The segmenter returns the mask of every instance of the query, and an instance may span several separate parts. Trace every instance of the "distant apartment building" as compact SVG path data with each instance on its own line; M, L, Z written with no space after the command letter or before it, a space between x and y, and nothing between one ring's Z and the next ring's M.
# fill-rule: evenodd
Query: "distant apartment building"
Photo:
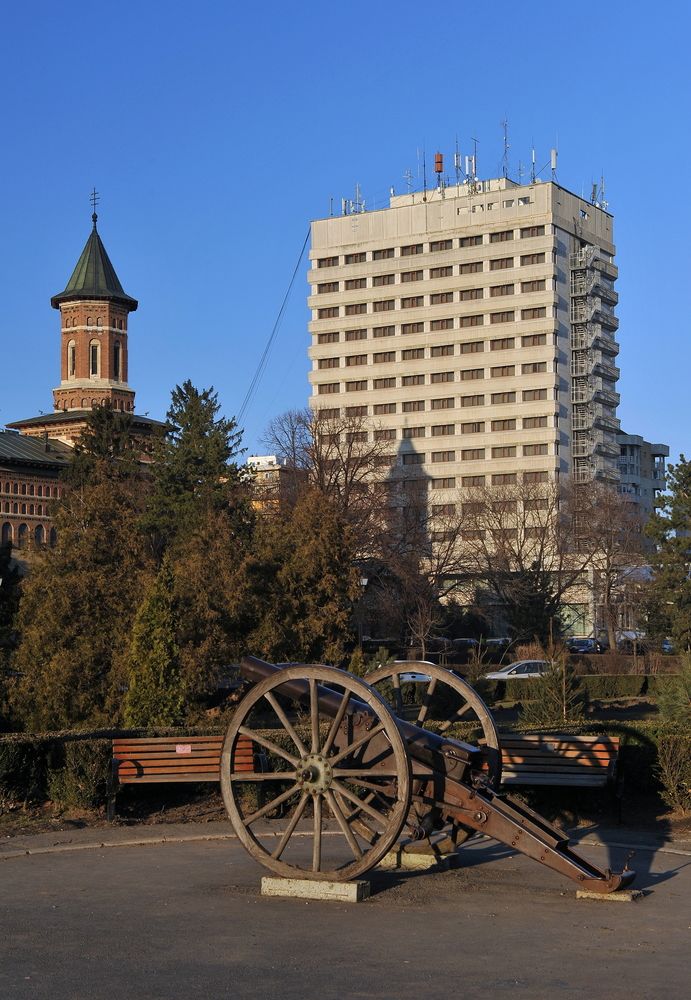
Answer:
M450 500L454 491L476 486L553 481L568 473L579 483L596 479L616 483L619 477L617 332L613 218L604 208L586 201L553 182L520 185L503 177L392 197L388 208L313 221L310 257L311 407L326 417L366 417L370 434L384 443L396 478L425 479L436 500Z
M620 451L619 466L620 478L619 491L635 503L642 516L646 519L653 513L656 496L665 489L665 461L669 454L669 448L666 444L648 442L639 435L629 435L622 431L617 435Z

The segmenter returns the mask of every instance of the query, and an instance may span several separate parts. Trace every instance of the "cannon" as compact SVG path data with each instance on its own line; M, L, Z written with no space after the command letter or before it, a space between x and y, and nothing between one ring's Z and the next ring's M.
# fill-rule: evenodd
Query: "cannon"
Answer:
M272 664L250 656L242 659L241 674L251 685L234 712L221 753L221 789L234 831L251 856L281 877L341 881L362 877L398 845L404 850L453 850L475 833L482 833L575 881L579 888L605 894L629 887L636 873L602 871L571 849L566 835L520 801L501 792L501 748L492 716L475 690L453 672L431 664L396 663L383 666L363 680L343 670L318 664ZM247 764L248 739L253 747L252 764ZM460 730L467 739L449 735Z

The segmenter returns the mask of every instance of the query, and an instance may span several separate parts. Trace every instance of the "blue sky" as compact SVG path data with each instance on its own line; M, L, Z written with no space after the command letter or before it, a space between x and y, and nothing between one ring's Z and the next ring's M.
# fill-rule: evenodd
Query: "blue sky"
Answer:
M163 417L174 385L189 377L198 387L216 386L225 415L237 414L268 339L312 218L323 216L359 183L368 205L382 205L390 186L404 191L406 168L417 174L417 150L452 152L457 138L465 153L476 136L480 176L496 176L501 167L503 118L509 121L510 173L528 160L534 142L540 166L558 141L560 183L580 194L604 173L618 251L622 424L625 429L689 454L690 326L686 294L690 279L691 196L686 175L690 159L688 42L691 16L682 2L534 6L503 2L443 7L410 3L240 4L151 0L105 5L27 1L5 6L0 44L0 84L3 136L0 244L1 315L0 424L52 409L51 391L59 379L59 323L48 299L64 287L90 231L89 191L100 191L99 230L126 291L141 302L130 323L130 375L139 411ZM261 435L271 416L307 403L307 287L303 262L257 397L244 420L247 449L262 451Z

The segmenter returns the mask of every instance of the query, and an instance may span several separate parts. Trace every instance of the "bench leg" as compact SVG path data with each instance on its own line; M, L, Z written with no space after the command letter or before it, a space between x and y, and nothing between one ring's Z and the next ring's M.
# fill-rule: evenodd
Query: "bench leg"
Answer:
M106 814L108 822L113 822L115 818L116 814L117 774L117 765L113 761L108 776L106 794L106 803L107 807Z

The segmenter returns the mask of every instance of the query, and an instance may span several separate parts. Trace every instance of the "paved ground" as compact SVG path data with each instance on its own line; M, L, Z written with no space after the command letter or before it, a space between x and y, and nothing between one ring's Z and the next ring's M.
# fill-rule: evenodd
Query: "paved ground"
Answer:
M261 898L258 891L261 873L221 823L192 826L50 834L0 844L0 996L5 1000L112 1000L299 998L497 997L624 998L631 1000L688 995L691 928L691 844L669 844L654 850L639 847L634 862L647 897L635 904L575 901L573 884L488 840L463 848L464 866L452 872L417 875L378 875L374 895L366 904L352 905ZM595 831L585 834L583 853L599 864L621 867L627 847L606 848L593 841ZM107 841L121 846L88 846Z

